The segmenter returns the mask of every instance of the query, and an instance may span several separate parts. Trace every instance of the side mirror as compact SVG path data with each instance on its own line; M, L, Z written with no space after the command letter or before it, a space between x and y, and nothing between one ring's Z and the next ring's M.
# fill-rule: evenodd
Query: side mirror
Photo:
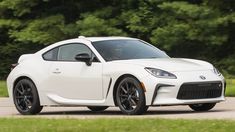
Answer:
M89 66L91 66L92 62L92 58L89 54L85 53L80 53L82 54L78 54L75 56L75 60L79 61L84 62Z

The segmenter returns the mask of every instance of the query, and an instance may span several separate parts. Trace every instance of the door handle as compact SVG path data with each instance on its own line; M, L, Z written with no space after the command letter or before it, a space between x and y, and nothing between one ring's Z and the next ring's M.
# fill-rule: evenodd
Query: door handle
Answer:
M51 72L55 74L60 74L62 72L58 70L60 69L58 68L56 68L55 71Z
M53 73L56 74L60 74L62 72L58 71L54 71Z

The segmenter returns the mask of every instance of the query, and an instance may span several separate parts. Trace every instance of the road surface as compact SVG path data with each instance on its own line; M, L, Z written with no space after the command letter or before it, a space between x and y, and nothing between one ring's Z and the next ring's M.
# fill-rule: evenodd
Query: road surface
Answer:
M91 118L168 118L179 119L177 118L184 119L226 119L235 120L235 98L229 97L228 97L226 101L219 103L211 110L207 112L195 112L191 110L188 106L174 106L154 107L150 107L148 111L143 115L131 116L123 115L117 107L111 107L106 110L102 112L93 112L89 111L86 107L44 107L42 111L39 115L27 116L28 117L52 118L78 118L82 119ZM12 103L11 104L9 98L0 98L0 117L26 117L19 114Z

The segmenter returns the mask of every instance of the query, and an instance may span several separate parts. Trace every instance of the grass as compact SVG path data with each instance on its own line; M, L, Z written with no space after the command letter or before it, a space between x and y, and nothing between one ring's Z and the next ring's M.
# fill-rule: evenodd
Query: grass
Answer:
M0 97L7 97L8 95L7 89L6 86L6 81L0 81Z
M235 79L227 79L226 82L227 82L226 95L226 96L235 97Z
M195 120L177 119L145 118L123 118L89 119L68 119L70 118L62 119L57 119L35 118L0 118L0 132L15 132L13 131L22 132L34 132L55 131L59 132L70 131L93 132L103 132L107 131L120 132L124 131L133 132L159 132L157 131L164 132L210 132L234 132L235 128L235 121L225 120Z
M226 92L226 96L233 97L235 97L235 79L226 79L227 85ZM7 97L8 95L6 86L6 82L4 81L0 81L0 97Z

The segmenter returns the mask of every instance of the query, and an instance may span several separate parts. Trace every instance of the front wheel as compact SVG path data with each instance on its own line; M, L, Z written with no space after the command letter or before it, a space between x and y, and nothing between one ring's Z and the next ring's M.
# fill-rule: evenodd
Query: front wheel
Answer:
M208 111L213 108L216 104L217 103L206 103L202 104L192 104L188 106L195 111Z
M13 97L14 103L16 107L16 108L21 114L26 115L30 115L39 113L42 109L43 108L40 104L39 98L36 87L32 81L28 79L23 79L19 81L14 88L13 93Z
M142 114L147 111L147 108L149 107L146 106L144 90L142 88L140 82L136 79L132 77L125 77L119 84L116 93L116 98L117 104L122 112L125 114L131 115L135 115Z

